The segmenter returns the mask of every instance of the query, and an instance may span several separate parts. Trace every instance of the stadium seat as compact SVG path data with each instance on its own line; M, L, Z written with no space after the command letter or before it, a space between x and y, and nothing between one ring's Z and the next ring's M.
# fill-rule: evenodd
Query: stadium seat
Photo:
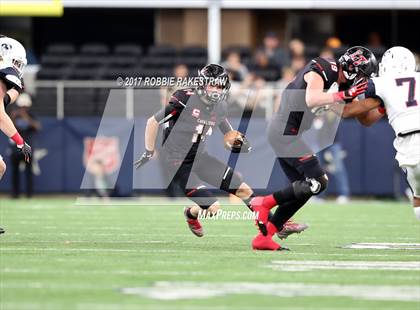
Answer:
M71 55L59 55L50 54L42 56L41 61L41 65L42 69L47 68L59 68L68 67L72 65L73 65L77 58Z
M124 56L134 56L139 57L142 55L143 51L142 47L139 45L135 44L131 44L127 43L128 44L120 44L115 46L114 49L114 53L115 55Z
M61 68L44 68L37 73L37 79L42 80L61 80L65 79L68 74L69 73L71 68L69 67L63 67Z
M109 48L107 45L99 43L88 43L90 44L85 44L81 46L80 51L81 54L100 55L110 54L109 53Z
M167 45L155 45L157 46L153 46L149 47L148 51L148 55L153 56L160 56L175 57L176 55L176 50L174 47Z
M66 79L73 80L92 80L97 79L100 75L100 68L83 68L77 67L79 68L72 68L68 74Z
M119 66L110 66L106 68L105 67L105 71L99 72L100 75L99 78L105 80L115 80L119 77L125 78L126 77L133 77L140 76L141 70L142 72L142 67L140 66L123 68Z
M74 45L73 44L65 43L55 43L57 44L53 44L47 47L46 53L52 55L71 55L76 53L76 49Z
M77 61L75 61L75 67L78 68L98 68L102 66L106 66L111 60L111 56L90 56L85 55L83 56L78 57Z
M175 64L175 59L174 57L150 56L145 56L147 57L143 57L142 62L143 67L146 68L170 68L172 69Z
M115 67L126 68L136 66L140 63L140 57L135 56L131 55L122 55L118 54L110 57L109 62L108 62L110 66Z

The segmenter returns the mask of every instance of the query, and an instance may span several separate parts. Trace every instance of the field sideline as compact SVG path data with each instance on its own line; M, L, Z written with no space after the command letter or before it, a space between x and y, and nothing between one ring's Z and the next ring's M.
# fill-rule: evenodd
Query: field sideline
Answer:
M251 238L257 233L251 221L237 220L204 221L205 236L199 239L190 233L184 221L181 205L172 205L169 200L157 205L144 203L140 206L131 203L124 205L75 205L76 198L40 198L29 200L12 200L0 198L0 227L6 228L6 234L0 236L0 309L102 309L148 309L164 310L183 309L187 310L204 309L220 310L229 309L288 309L292 310L315 309L344 310L379 309L384 310L420 310L420 249L345 249L341 247L355 243L397 243L409 248L420 243L420 223L416 221L409 203L385 202L354 202L348 205L337 205L330 202L312 205L302 209L295 219L310 224L310 229L300 235L292 236L281 244L290 248L291 252L253 252L250 247ZM225 210L244 210L244 206L225 206Z

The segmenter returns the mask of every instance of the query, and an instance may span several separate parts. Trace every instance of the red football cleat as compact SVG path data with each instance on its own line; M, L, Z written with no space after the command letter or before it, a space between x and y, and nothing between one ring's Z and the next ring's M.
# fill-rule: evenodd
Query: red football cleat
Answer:
M272 240L273 239L269 236L265 236L260 232L252 241L252 249L255 250L279 251L284 250L289 250L288 248L282 247L279 244Z
M198 237L200 237L204 236L203 228L198 220L199 219L190 219L187 215L187 210L191 209L189 208L185 208L184 211L184 215L186 219L188 226L192 233Z
M265 204L266 198L267 197L261 196L257 196L252 199L250 203L252 209L257 215L256 223L263 235L266 236L267 234L267 230L266 226L267 224L271 206L269 207Z
M301 224L293 222L292 220L288 220L283 226L283 228L281 231L277 232L277 236L281 239L285 239L290 235L296 233L300 233L308 228L309 226L305 224Z

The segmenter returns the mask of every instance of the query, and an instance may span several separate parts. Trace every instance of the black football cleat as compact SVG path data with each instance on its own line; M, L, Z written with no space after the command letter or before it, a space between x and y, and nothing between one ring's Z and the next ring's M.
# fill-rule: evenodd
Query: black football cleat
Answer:
M4 229L0 227L0 234L6 233L5 232L5 230Z

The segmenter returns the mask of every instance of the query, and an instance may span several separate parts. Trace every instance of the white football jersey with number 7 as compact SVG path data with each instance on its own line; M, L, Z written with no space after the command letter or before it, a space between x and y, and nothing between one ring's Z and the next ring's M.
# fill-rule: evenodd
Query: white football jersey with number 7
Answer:
M410 132L420 130L420 72L414 72L397 75L390 75L382 77L372 78L375 88L376 95L381 98L385 106L386 112L388 116L389 122L395 131L396 135Z

